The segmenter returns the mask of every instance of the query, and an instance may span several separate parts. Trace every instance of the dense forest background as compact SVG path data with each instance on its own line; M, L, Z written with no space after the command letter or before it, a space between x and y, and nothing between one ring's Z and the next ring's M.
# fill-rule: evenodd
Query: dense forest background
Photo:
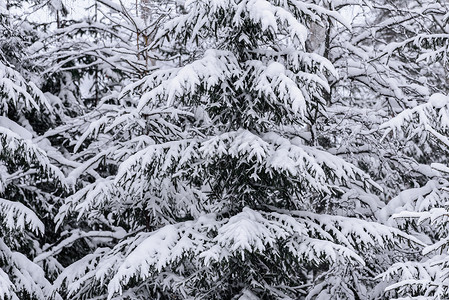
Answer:
M449 106L448 87L449 2L441 0L127 0L68 1L54 0L0 0L0 300L61 299L227 299L232 300L311 299L449 299Z

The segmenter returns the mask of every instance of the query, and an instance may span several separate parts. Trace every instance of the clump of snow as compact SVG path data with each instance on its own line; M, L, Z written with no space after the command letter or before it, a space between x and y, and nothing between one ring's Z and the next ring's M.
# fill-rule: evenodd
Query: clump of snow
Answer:
M435 108L440 108L448 104L449 102L449 97L441 93L434 93L429 99L428 103L430 104Z
M267 76L271 77L280 76L278 75L285 72L285 66L278 62L271 62L267 67L265 72Z

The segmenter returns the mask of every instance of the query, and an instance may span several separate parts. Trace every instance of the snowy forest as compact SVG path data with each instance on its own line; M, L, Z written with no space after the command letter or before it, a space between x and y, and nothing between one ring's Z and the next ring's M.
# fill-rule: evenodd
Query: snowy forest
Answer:
M0 300L149 300L212 299L235 300L312 300L449 299L449 1L441 0L0 0Z

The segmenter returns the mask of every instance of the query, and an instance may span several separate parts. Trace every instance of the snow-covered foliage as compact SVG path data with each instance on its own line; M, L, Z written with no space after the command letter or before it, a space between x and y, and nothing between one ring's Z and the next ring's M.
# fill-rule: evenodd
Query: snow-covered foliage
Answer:
M447 5L442 1L251 0L139 1L94 0L84 15L73 15L69 1L0 1L0 300L25 299L420 299L448 299L447 258L449 102L445 72L447 52ZM52 22L37 20L33 13L46 14Z
M448 108L447 85L441 75L446 64L447 17L448 7L444 2L433 3L429 1L411 7L409 15L414 15L421 20L420 26L415 23L408 25L415 27L424 26L425 31L418 31L391 44L384 49L382 55L388 56L406 53L405 57L414 57L417 63L424 66L422 70L430 69L431 74L411 68L408 73L412 75L421 73L429 88L436 92L429 96L422 97L419 102L406 108L393 118L381 125L384 141L400 140L412 150L407 153L427 168L419 186L412 186L402 191L387 204L380 212L381 221L395 224L415 235L427 244L419 255L410 256L406 260L395 263L379 277L389 282L386 291L389 298L408 299L444 299L448 297L446 264L447 248L447 204L448 144ZM409 22L404 22L406 27Z
M425 296L429 299L443 299L449 296L447 287L448 283L446 272L447 265L446 260L448 232L447 230L448 198L447 190L449 186L447 180L448 171L446 154L429 164L433 171L426 184L421 187L403 191L386 206L381 212L383 219L390 218L390 222L396 220L401 226L416 231L421 240L425 241L427 245L422 251L422 257L413 261L401 262L395 264L382 275L383 279L388 280L390 284L387 289L393 295L402 295L412 297L409 299L420 299ZM438 148L447 154L448 140L447 129L448 107L447 96L442 94L433 94L426 103L404 111L381 127L386 128L385 135L395 134L399 131L406 131L407 137L411 138L415 137Z

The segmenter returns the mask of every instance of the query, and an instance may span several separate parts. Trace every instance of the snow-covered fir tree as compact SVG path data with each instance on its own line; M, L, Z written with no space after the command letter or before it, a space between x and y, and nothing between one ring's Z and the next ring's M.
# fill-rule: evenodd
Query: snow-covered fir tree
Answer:
M419 67L410 67L405 72L410 77L421 78L434 94L417 100L396 116L381 126L384 130L384 141L396 140L404 145L402 152L420 164L421 178L415 181L414 186L406 187L381 210L380 215L382 221L397 225L413 234L427 244L420 254L412 256L409 260L404 260L393 265L379 277L387 281L386 296L390 299L446 299L449 295L447 273L447 216L448 132L448 102L445 70L447 63L446 59L448 35L447 30L447 18L448 8L447 3L429 1L421 2L409 1L406 6L408 10L401 10L403 28L415 28L408 32L407 36L396 37L396 41L387 46L384 55L400 55L414 58Z
M38 37L30 24L10 13L9 8L14 5L20 5L20 2L9 1L7 6L4 1L0 1L0 70L0 218L0 299L48 299L52 297L60 299L57 293L53 293L49 279L60 271L60 264L51 259L39 264L32 261L40 253L45 243L54 242L54 217L57 210L55 206L64 192L65 179L63 174L53 163L47 153L53 149L48 140L38 137L58 119L56 107L38 87L33 65L26 61L24 49L30 46Z
M448 134L447 130L449 97L439 93L431 96L428 102L406 110L384 125L387 134L405 131L409 139L418 138L422 140L420 144L422 148L439 148L443 155L437 158L430 156L433 161L430 165L432 171L428 173L427 181L424 185L402 191L397 197L393 198L382 211L383 218L390 217L390 223L394 220L401 226L417 236L427 244L421 255L413 260L396 263L381 276L390 283L387 289L389 295L402 296L414 299L443 299L448 297L447 259L447 203L448 195L447 190L448 186L447 175L449 170L447 160Z
M358 167L331 153L319 138L328 112L329 78L340 78L332 63L315 49L316 42L309 40L314 28L329 26L334 29L350 27L329 2L318 4L311 1L198 1L187 3L181 14L166 21L147 46L161 59L164 54L179 53L174 61L158 62L158 68L124 88L116 99L102 102L88 128L78 140L73 151L90 151L97 154L88 158L71 178L77 179L80 171L93 174L91 181L79 182L80 190L67 199L58 216L60 227L78 220L79 227L45 253L48 257L84 238L89 253L64 269L53 287L66 298L127 299L145 298L164 299L204 298L209 299L369 299L372 280L378 270L376 255L403 242L412 247L422 243L398 230L372 222L373 212L383 205L376 194L383 189Z

